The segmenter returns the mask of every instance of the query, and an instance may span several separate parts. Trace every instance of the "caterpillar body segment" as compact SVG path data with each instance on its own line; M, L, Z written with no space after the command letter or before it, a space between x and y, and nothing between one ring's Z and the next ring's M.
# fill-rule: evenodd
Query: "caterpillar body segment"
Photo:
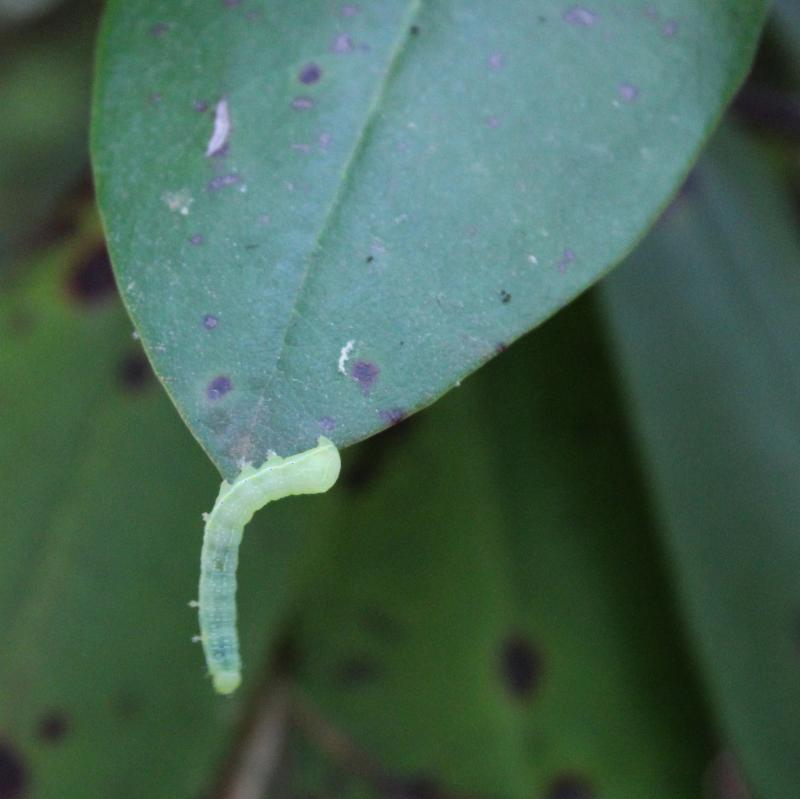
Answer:
M333 443L321 436L315 448L286 457L271 455L261 467L246 466L232 483L223 481L213 509L207 516L202 547L198 602L200 636L208 668L216 691L228 695L237 689L241 681L241 664L236 623L236 575L239 548L245 527L256 511L268 503L292 495L322 493L330 489L338 477L341 465L339 452Z

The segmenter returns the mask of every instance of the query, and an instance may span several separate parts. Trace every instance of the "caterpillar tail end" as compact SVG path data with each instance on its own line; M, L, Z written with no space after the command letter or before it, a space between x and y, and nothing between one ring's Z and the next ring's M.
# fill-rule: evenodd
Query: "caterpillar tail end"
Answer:
M233 693L241 684L241 674L237 671L221 671L213 674L213 686L217 693L225 695Z

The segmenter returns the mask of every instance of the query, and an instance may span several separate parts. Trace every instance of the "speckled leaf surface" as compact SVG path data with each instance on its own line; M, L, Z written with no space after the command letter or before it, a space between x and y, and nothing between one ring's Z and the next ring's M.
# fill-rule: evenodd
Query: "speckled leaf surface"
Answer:
M26 276L0 298L0 427L0 497L0 617L5 628L0 669L0 795L5 799L64 799L154 797L193 799L216 783L242 716L264 676L265 644L273 637L311 534L326 515L326 501L289 503L252 524L241 569L240 610L246 662L246 683L240 696L230 702L214 696L199 647L190 642L197 629L196 615L187 605L196 593L202 525L200 516L217 486L217 477L152 377L116 295L96 222L85 228L78 238L21 271Z
M549 0L309 2L187 2L111 0L101 33L94 109L93 152L99 197L121 291L154 366L187 423L222 472L231 476L242 458L260 461L268 450L299 452L324 433L343 446L430 402L506 344L557 310L621 258L636 242L676 186L748 66L766 4L760 0L667 0L645 4L597 0L585 6Z
M629 264L606 285L609 317L630 391L634 418L664 524L664 538L673 561L679 590L711 698L724 730L760 798L775 799L796 795L800 779L800 659L798 639L800 604L800 541L798 523L800 488L800 348L800 246L795 208L785 185L769 170L766 153L733 130L725 130L690 181L684 195Z
M300 604L299 683L311 705L339 728L361 756L356 778L342 786L340 774L302 769L291 795L357 796L365 781L373 795L521 798L699 799L709 753L708 734L669 607L637 474L591 304L581 300L430 410L359 451L339 490L351 495L324 559L326 566ZM331 746L334 764L349 766L342 747Z

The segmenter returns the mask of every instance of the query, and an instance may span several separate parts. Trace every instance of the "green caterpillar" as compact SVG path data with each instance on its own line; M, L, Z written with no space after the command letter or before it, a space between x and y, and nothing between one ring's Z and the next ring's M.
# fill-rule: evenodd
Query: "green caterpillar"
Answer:
M291 495L321 493L330 489L338 478L341 463L339 452L333 443L321 436L315 448L283 458L273 453L259 469L247 464L232 483L223 482L213 509L207 514L201 556L198 607L200 636L208 668L216 691L222 694L230 694L241 684L241 664L236 623L236 571L238 563L238 551L244 528L255 512L270 502Z

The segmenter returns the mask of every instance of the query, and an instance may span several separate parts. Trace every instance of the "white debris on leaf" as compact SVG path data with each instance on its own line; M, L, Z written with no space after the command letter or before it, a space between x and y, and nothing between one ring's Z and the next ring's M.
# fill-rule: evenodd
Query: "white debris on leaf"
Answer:
M355 345L355 340L350 340L341 348L338 360L337 371L343 375L347 376L345 365L351 354Z
M227 100L224 98L217 103L215 111L214 128L205 153L206 157L212 157L218 154L224 149L227 144L231 129L229 109Z
M193 198L189 189L181 189L175 192L167 191L163 193L161 198L171 211L178 212L184 216L188 216L190 207L193 202Z

